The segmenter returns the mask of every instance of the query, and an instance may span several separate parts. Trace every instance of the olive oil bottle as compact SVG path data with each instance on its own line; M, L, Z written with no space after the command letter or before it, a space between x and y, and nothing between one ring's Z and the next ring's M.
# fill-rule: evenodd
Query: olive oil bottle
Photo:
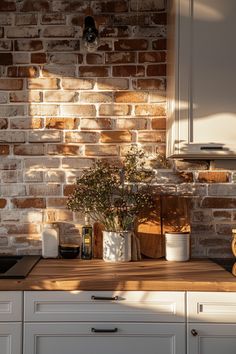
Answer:
M82 242L81 259L88 260L92 259L92 255L93 239L93 229L90 223L90 219L89 216L85 216L85 224L82 228Z

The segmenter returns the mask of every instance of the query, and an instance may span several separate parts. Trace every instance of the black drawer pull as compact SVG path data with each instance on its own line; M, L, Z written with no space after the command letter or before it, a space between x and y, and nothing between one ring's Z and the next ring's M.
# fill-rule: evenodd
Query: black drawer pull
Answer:
M91 328L91 332L96 333L114 333L118 332L118 328L108 329L103 329Z
M203 150L223 150L223 147L221 146L201 146L200 149Z
M110 297L96 296L91 296L91 300L102 300L107 301L105 300L110 301L117 301L119 299L118 296Z

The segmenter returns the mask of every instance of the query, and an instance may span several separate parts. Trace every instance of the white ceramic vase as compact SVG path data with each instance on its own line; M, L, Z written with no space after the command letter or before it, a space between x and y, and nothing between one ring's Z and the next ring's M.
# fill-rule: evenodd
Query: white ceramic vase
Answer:
M165 256L166 260L171 261L188 261L190 257L190 233L188 232L174 232L172 233L165 233Z
M127 262L131 260L131 239L132 233L129 231L113 232L103 231L103 260L107 262Z

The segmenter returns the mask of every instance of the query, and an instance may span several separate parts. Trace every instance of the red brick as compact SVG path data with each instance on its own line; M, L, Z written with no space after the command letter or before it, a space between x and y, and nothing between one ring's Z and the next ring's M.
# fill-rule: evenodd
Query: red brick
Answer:
M166 118L154 118L151 123L152 125L152 129L161 130L165 130L166 128Z
M64 130L64 129L68 130L72 130L76 128L76 125L77 119L73 118L65 118L49 117L51 118L46 118L46 120L45 127L48 129L59 129Z
M0 56L0 65L12 65L13 61L12 53L1 53Z
M58 89L59 87L59 80L55 78L38 78L34 79L29 79L27 82L27 88L30 89L43 89L41 90L50 89ZM1 88L1 84L0 86Z
M81 146L79 145L60 144L48 144L47 149L47 153L50 155L58 155L67 156L74 155L78 156L81 155Z
M52 24L50 25L59 24L65 24L66 22L66 15L63 13L55 13L51 12L53 13L47 13L42 15L41 22L43 24Z
M0 38L3 38L4 36L4 28L2 27L0 27Z
M12 41L10 40L0 40L0 51L12 51Z
M236 198L228 197L205 197L202 202L201 207L204 208L223 209L235 209L236 207Z
M147 119L143 118L120 118L116 119L116 129L133 130L142 130L147 129L147 125L148 123Z
M1 157L3 155L9 155L10 149L9 150L9 145L0 145L0 153Z
M160 64L158 65L148 65L147 68L147 76L166 76L166 65L164 64Z
M12 67L8 67L7 74L10 77L26 77L33 78L38 76L39 75L38 70L38 68L34 66L10 66Z
M47 0L40 0L34 1L30 0L26 0L22 3L22 7L21 10L27 12L39 11L37 12L45 11L49 11L50 7L50 2Z
M106 129L104 130L111 129L112 123L111 119L107 118L95 118L97 119L89 118L83 118L82 120L81 118L80 129L83 130L99 130Z
M51 65L47 65L43 66L42 71L42 76L45 77L72 77L76 76L76 66L70 65L57 65L53 66L50 64Z
M135 81L134 84L134 88L143 90L159 90L164 91L166 88L166 83L165 79L137 79L136 83Z
M39 64L43 64L47 62L47 57L45 53L31 53L31 63Z
M114 97L114 101L118 103L143 103L147 102L148 98L148 94L146 92L128 91L124 91L122 92L115 92Z
M114 50L113 49L113 41L112 43L111 39L103 39L101 38L99 42L99 46L98 44L97 49L98 53L100 51L105 52L106 50L106 52Z
M29 13L17 13L15 17L15 25L19 26L36 25L38 20L38 14Z
M161 51L157 52L140 52L138 55L138 59L139 63L158 63L165 62L166 60L166 52L164 51Z
M88 90L93 88L95 83L93 80L79 79L74 79L70 78L70 79L63 78L62 81L62 85L63 89L67 90Z
M214 172L208 171L210 172L205 171L203 172L199 172L198 177L198 182L203 183L225 183L229 182L230 177L229 173L225 172Z
M59 106L55 104L48 104L44 105L38 104L31 104L29 108L28 115L31 116L57 116L59 113Z
M24 209L33 208L37 208L41 209L46 208L46 200L43 198L13 198L11 201L14 207L17 208Z
M64 196L68 196L72 194L76 188L77 187L73 184L69 184L71 185L64 185L63 190L63 194Z
M85 156L93 157L96 156L100 157L114 156L118 156L119 152L119 149L117 145L110 145L110 144L105 146L103 145L85 145Z
M101 26L99 30L99 35L101 38L104 37L112 37L116 38L118 37L120 38L125 37L129 37L130 35L129 27L127 26Z
M152 49L157 50L166 50L167 48L167 43L166 39L160 38L161 39L154 40L152 43Z
M6 204L7 204L7 200L5 199L0 198L0 207L1 209L5 208Z
M111 78L107 79L105 78L103 79L97 79L97 86L99 90L127 90L129 87L129 83L128 79L120 78L115 78L117 79Z
M146 50L148 47L148 41L145 39L121 39L116 41L115 40L114 46L115 50L119 51L123 51L134 50L134 51L141 50Z
M118 0L114 1L101 1L97 2L98 9L99 9L101 13L112 13L127 12L128 10L128 6L127 1L123 0Z
M166 109L165 105L161 105L148 104L150 105L145 104L143 105L136 105L135 108L135 113L136 115L145 116L165 116L166 114Z
M22 90L23 88L23 80L21 79L13 79L3 78L5 79L0 79L0 90L5 90L3 91L10 90Z
M133 26L137 26L137 24L140 26L146 26L149 22L150 20L148 16L144 14L134 13L129 13L125 14L116 14L116 15L113 20L114 25L124 25Z
M31 130L28 134L28 140L29 142L34 143L39 142L37 143L50 142L55 143L63 141L62 140L62 132L56 130L52 131L41 131ZM44 164L44 161L43 162Z
M10 128L13 129L41 129L43 126L43 120L40 118L14 118L16 119L11 119Z
M17 91L15 92L11 92L9 98L10 98L10 102L40 102L41 100L41 96L39 91Z
M79 51L80 49L80 41L78 40L68 40L64 39L66 40L51 40L46 41L47 49L47 51L55 52L53 51L60 52L64 52Z
M8 127L8 119L4 118L0 118L0 130L7 129Z
M113 66L112 69L112 76L117 77L131 77L129 76L136 77L145 76L145 67L140 65L123 65L121 66Z
M138 8L137 5L137 0L131 0L130 3L130 7L132 11L137 11L142 12L140 11L149 12L147 11L153 12L162 11L166 10L166 1L164 0L158 0L152 1L154 0L148 0L142 1L140 2Z
M80 102L87 103L111 103L113 100L112 93L110 92L97 92L91 91L93 92L81 92L80 95Z
M61 114L65 116L70 116L87 117L92 117L96 115L96 110L94 105L82 104L80 105L65 105L61 106Z
M107 52L105 58L105 62L109 64L122 64L135 63L136 61L136 53L134 52L113 52L111 53Z
M40 30L35 26L28 27L24 26L19 26L13 27L13 26L9 28L8 28L6 32L7 39L8 38L38 38L40 34Z
M75 28L71 26L49 26L51 27L46 27L43 32L43 36L46 37L52 37L50 38L56 37L60 38L61 37L66 37L66 38L70 37L74 37L75 33Z
M16 4L14 0L1 0L0 5L0 11L16 11Z
M44 155L44 148L43 144L38 144L40 145L34 144L25 144L21 145L14 145L13 152L15 155L30 156L37 156Z
M88 132L82 131L84 132L65 132L65 142L68 143L93 143L98 142L98 140L99 136L97 132Z
M131 105L123 104L101 104L99 108L99 115L102 116L126 116L131 114Z
M102 131L101 134L101 142L104 143L124 143L131 142L132 138L132 136L130 132L128 131Z
M20 40L16 40L14 41L14 45L15 51L39 51L43 49L43 44L41 40L29 40L24 39Z
M109 75L109 67L107 66L80 66L79 69L79 76L84 77L108 77Z
M151 20L154 24L159 25L166 25L167 23L167 13L165 12L161 13L156 13L151 16Z
M29 195L44 196L57 196L61 194L61 186L60 184L50 183L47 184L29 184L28 187Z
M77 93L72 91L65 91L67 92L61 91L46 91L44 95L44 101L47 102L72 102L76 101Z
M62 198L62 197L60 198L47 198L47 205L48 207L59 208L66 208L67 206L67 198Z
M155 131L150 131L146 130L148 131L142 131L138 132L138 141L141 142L154 142L152 143L161 142L165 142L165 132Z
M80 55L81 56L83 60L83 56L82 54L72 53L49 53L48 56L48 63L52 64L59 64L64 65L77 64L77 62L81 62L79 60Z
M86 56L86 60L87 64L103 64L104 62L104 55L99 53L88 53Z

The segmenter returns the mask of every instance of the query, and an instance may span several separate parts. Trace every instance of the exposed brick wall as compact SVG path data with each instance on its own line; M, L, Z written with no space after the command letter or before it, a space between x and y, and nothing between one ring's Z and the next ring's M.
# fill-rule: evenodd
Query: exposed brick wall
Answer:
M166 103L165 95L166 55L166 0L36 0L1 0L0 5L0 185L0 253L41 253L41 233L43 222L56 221L60 223L61 233L65 239L77 236L80 218L65 208L66 198L73 188L73 184L78 176L98 158L120 158L132 143L138 143L152 154L165 151ZM161 193L182 194L191 196L194 201L192 213L192 254L196 256L230 255L230 239L232 226L236 226L236 197L235 172L228 167L218 168L208 161L197 161L193 162L177 161L173 169L159 171L156 181ZM82 39L84 16L93 14L100 36L98 46L92 53L85 49ZM151 165L157 166L154 158Z

